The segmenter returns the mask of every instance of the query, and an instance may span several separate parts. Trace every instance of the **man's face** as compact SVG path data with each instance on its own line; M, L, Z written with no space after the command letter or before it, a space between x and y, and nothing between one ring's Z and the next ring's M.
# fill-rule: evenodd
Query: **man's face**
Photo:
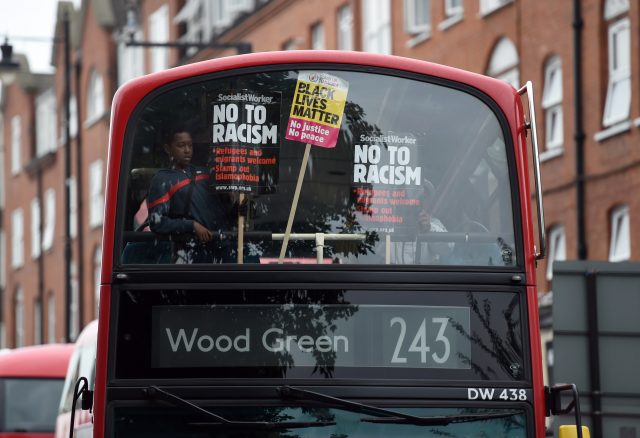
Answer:
M165 148L175 166L179 168L184 168L190 164L192 158L193 148L191 135L187 132L177 132L174 136L170 144L165 146Z

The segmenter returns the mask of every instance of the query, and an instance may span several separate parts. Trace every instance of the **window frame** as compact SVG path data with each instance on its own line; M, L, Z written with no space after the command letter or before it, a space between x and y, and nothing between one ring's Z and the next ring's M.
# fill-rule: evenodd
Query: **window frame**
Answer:
M24 291L21 285L17 285L15 289L14 298L14 330L15 328L14 335L15 347L21 347L25 345L24 308Z
M36 153L37 157L41 157L47 154L55 151L57 147L56 142L56 97L53 87L36 96Z
M549 249L548 254L546 271L545 276L548 281L552 281L553 277L553 265L555 261L565 261L567 257L566 250L566 233L564 225L555 225L550 228L548 234Z
M96 69L92 69L89 79L89 83L87 97L87 117L85 123L85 127L89 127L100 119L104 115L106 110L105 105L104 80L101 74Z
M374 53L392 54L391 11L390 0L363 0L362 7L362 15L363 19L362 23L363 47L363 51ZM378 11L382 11L382 13L375 13Z
M338 8L336 16L337 24L336 28L337 32L337 50L353 50L354 46L353 39L354 34L353 31L353 14L350 4L345 4Z
M39 258L41 254L42 250L41 219L41 209L40 200L38 197L34 197L31 201L30 205L31 227L31 257L35 260Z
M404 18L405 32L411 35L429 34L431 31L432 14L431 13L431 0L404 0ZM418 10L423 8L426 13L426 17L419 17ZM421 18L425 19L421 22Z
M11 265L14 270L21 268L24 264L24 214L22 208L18 208L13 210L11 219L12 223L12 236L11 234L12 244L11 246L12 250Z
M444 6L445 16L448 18L455 17L463 15L464 11L464 5L463 0L444 0ZM458 1L458 5L453 5L453 1Z
M610 217L610 231L609 254L608 261L613 262L628 261L631 257L631 235L630 210L628 205L620 205L611 210Z
M542 103L542 107L545 114L545 151L554 151L563 149L564 139L564 121L562 104L563 96L562 63L559 56L554 56L548 60L545 66L545 76ZM553 129L554 116L556 124L555 130Z
M92 162L89 166L89 218L89 224L91 228L97 228L103 224L104 206L104 186L103 161L99 159Z
M10 132L11 144L11 172L12 176L19 174L22 168L22 156L21 152L22 134L22 119L20 115L16 115L11 118L11 128Z
M608 30L608 80L605 104L602 122L604 127L609 127L618 123L629 119L631 106L631 31L629 18L625 17L609 25ZM629 50L627 56L628 65L616 68L616 58L618 54L615 45L616 37L619 33L626 31L627 36L626 43ZM612 113L614 104L613 100L616 86L624 85L624 81L628 81L628 92L621 95L627 97L626 110L618 114Z
M312 50L322 50L326 49L326 42L324 24L321 22L316 22L311 26L310 31L310 45Z
M148 40L152 42L164 43L170 40L170 25L169 8L167 4L163 4L148 15ZM150 52L148 73L152 73L169 68L169 52L167 47L153 47Z
M52 188L48 188L44 194L44 224L42 235L42 250L45 251L49 250L53 247L55 234L56 207L55 196L55 190Z

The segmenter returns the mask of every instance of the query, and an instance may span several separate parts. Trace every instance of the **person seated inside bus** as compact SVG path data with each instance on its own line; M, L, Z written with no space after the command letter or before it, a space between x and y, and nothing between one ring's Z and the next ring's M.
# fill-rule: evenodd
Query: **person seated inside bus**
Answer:
M225 255L216 239L216 231L227 229L227 219L221 200L209 187L209 174L206 168L192 164L193 152L193 143L191 133L183 127L170 127L166 134L163 147L169 158L169 167L159 170L151 180L147 202L149 214L149 224L151 231L159 235L169 236L172 242L171 259L172 263L209 263L220 262Z
M437 264L450 263L449 256L452 254L453 244L449 242L439 242L429 241L428 234L433 233L445 233L448 231L442 221L433 215L432 209L435 192L435 188L429 180L423 180L423 191L418 208L418 213L416 227L416 235L415 240L408 242L393 242L391 249L391 263L398 264Z

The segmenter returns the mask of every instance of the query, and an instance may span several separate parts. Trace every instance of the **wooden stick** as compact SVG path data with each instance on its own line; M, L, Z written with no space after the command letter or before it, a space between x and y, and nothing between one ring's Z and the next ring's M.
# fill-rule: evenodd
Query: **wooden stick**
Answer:
M311 148L311 144L307 143L300 169L296 187L289 216L281 249L278 264L282 264L288 243L293 221L297 207L300 192L306 169Z

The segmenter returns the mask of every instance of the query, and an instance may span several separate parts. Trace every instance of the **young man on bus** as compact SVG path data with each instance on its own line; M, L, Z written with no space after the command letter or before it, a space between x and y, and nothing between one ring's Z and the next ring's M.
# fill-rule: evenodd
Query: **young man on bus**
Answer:
M220 254L214 248L220 246L215 244L215 231L227 229L227 221L221 201L209 187L209 175L206 168L192 165L193 151L193 143L191 133L182 127L173 127L168 130L163 147L169 158L169 168L161 169L151 180L148 198L149 221L150 229L157 234L170 236L172 241L172 263L208 263L219 262Z

